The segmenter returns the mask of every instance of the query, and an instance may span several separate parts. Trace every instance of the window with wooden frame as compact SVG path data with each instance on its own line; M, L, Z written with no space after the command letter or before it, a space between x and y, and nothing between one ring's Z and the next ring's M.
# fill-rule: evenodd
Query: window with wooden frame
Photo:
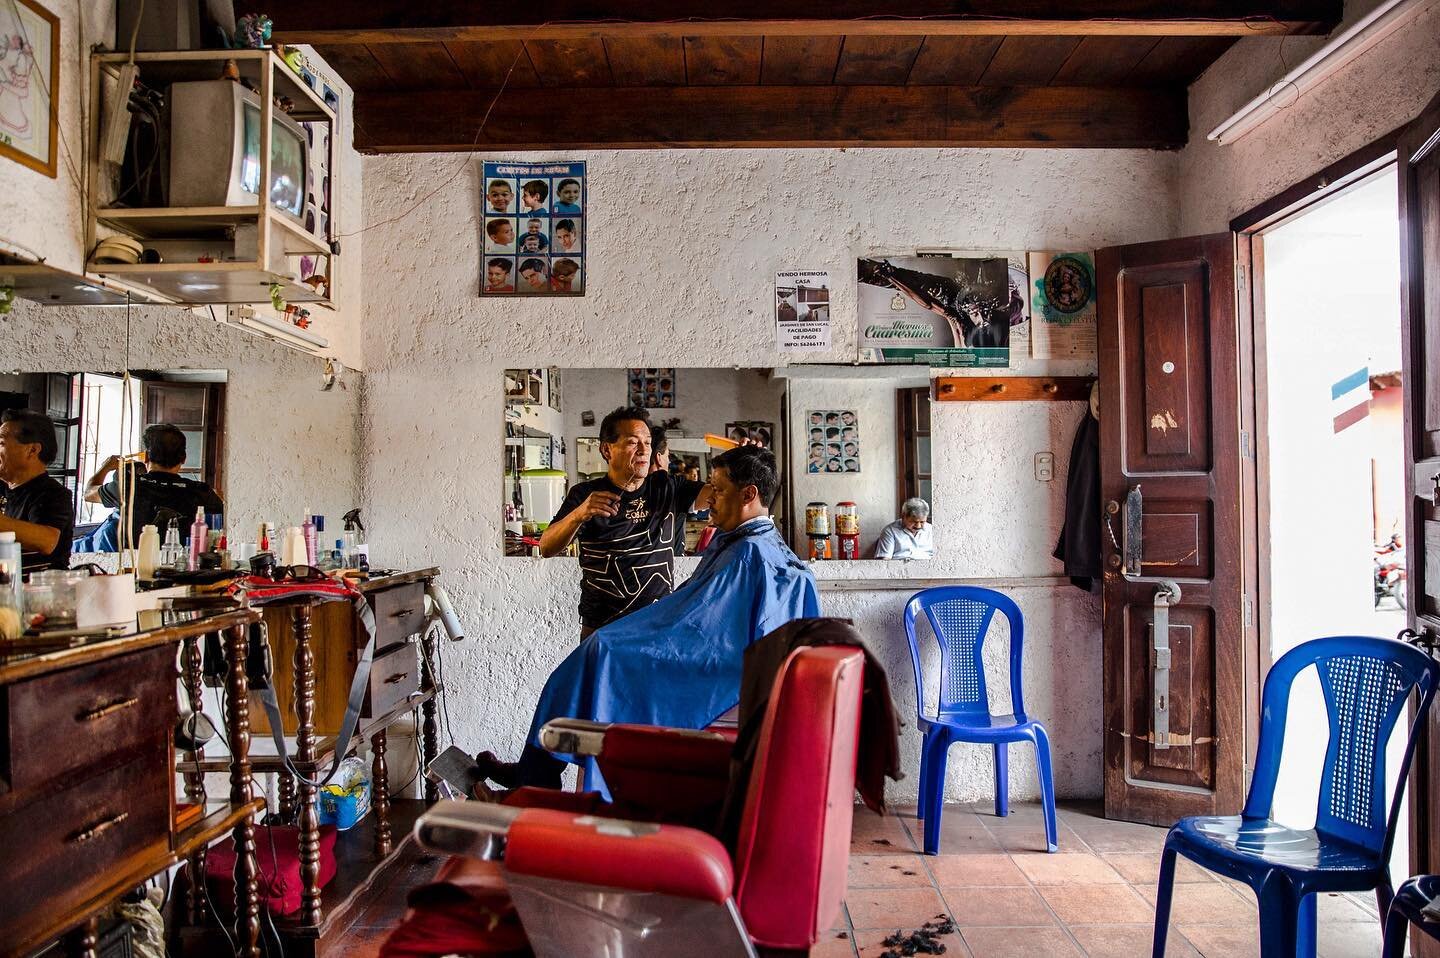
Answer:
M927 386L897 389L897 483L896 515L900 515L900 507L907 498L918 497L933 505L932 490L930 388Z

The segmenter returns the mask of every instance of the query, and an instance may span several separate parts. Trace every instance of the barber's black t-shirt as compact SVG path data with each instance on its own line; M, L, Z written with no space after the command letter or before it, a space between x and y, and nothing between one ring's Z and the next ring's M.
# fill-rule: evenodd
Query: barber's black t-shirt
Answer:
M195 517L197 508L202 508L206 514L224 513L224 503L208 484L171 473L156 471L134 473L134 495L131 539L136 542L145 525L154 524L163 539L167 523L157 521L157 515L163 510L169 510L176 514L182 539L188 540L189 528ZM100 486L99 495L103 505L123 511L125 506L120 497L118 480L112 480Z
M43 473L12 489L0 484L0 495L4 500L0 509L6 517L59 529L59 537L55 549L47 554L24 550L22 557L23 568L27 572L38 569L69 567L74 527L74 501L72 492L51 476Z
M613 517L600 516L584 522L577 535L582 576L580 614L583 626L595 629L647 605L672 592L674 547L677 536L683 537L683 520L704 484L676 478L667 472L652 472L638 490L624 493L606 477L574 485L551 522L558 522L578 507L596 490L620 494L619 512Z

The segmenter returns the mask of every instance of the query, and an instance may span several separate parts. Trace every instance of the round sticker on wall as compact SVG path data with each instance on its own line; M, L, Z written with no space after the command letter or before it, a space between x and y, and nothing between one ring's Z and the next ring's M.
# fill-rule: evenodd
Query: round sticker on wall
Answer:
M1090 274L1084 263L1073 257L1061 256L1052 261L1044 275L1044 292L1049 304L1062 313L1074 313L1080 311L1090 302L1093 292Z

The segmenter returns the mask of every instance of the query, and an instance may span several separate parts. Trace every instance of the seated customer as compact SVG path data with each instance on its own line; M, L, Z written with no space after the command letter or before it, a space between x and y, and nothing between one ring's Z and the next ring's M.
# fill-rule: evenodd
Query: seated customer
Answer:
M145 428L141 442L145 466L143 473L135 465L129 466L134 492L130 542L136 542L144 525L157 524L156 517L164 509L179 515L182 539L186 536L197 509L202 507L206 514L224 513L224 502L207 483L181 476L180 472L187 458L186 440L183 432L173 425L157 424ZM86 501L103 504L117 510L117 517L127 506L120 494L118 477L107 481L106 477L120 468L121 456L110 456L88 481L84 497ZM100 550L104 540L93 543L98 551L113 551L116 547ZM163 536L165 529L156 530Z
M505 788L528 785L559 787L565 763L538 746L538 733L545 722L560 717L689 728L702 728L738 702L743 652L748 645L792 619L819 616L818 592L811 571L789 549L769 516L768 505L780 485L774 454L762 447L742 446L718 455L712 463L713 519L720 532L706 550L692 577L667 597L593 632L550 674L536 709L519 763L501 763L488 751L476 758L484 775Z
M0 532L13 532L21 546L23 568L27 572L39 569L69 567L74 521L73 493L47 473L46 468L59 451L53 423L47 416L28 410L6 410L0 417L0 480L6 488L0 489Z
M928 520L930 509L927 502L920 498L909 498L902 505L900 519L887 525L883 530L877 542L875 553L876 559L933 559L935 551L933 527Z

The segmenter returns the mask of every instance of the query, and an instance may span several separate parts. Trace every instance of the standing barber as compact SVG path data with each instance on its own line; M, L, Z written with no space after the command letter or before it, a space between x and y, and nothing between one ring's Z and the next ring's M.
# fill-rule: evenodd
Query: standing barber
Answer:
M581 575L581 639L610 622L646 606L672 592L674 548L677 536L683 537L683 525L676 520L692 508L709 508L711 493L701 482L677 479L667 471L652 470L651 433L646 410L624 406L605 416L600 425L600 450L609 467L606 476L574 485L539 541L541 556L556 556L578 538Z
M0 511L0 532L14 532L21 548L24 571L48 568L69 568L74 522L73 495L65 486L47 474L46 467L57 456L58 446L54 425L48 417L34 411L10 409L0 415L0 482L4 482L4 501Z

